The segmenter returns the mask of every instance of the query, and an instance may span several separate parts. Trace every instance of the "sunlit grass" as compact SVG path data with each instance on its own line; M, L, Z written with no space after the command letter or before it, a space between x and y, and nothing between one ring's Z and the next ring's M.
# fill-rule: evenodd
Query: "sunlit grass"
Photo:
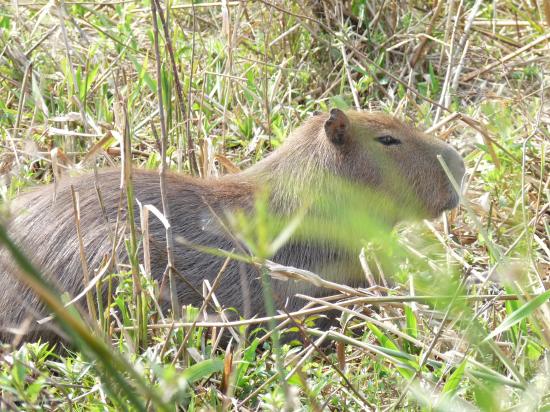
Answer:
M418 409L545 410L550 403L548 275L549 269L547 68L544 40L511 58L505 57L546 34L546 16L530 2L482 2L475 19L468 23L475 2L465 2L461 11L444 3L435 19L428 4L406 7L393 2L353 0L343 11L324 0L309 8L296 1L270 2L172 3L167 19L184 101L180 100L160 19L158 30L161 62L158 73L149 1L115 2L111 5L65 2L62 21L59 3L31 2L0 5L0 195L8 201L26 188L98 166L120 165L121 139L129 137L134 167L158 169L161 163L158 76L166 118L166 159L169 169L190 173L187 135L193 139L201 177L212 177L248 167L281 145L286 135L316 110L360 107L391 112L459 147L468 168L462 207L431 223L401 223L392 233L350 205L325 203L331 221L316 221L300 210L286 221L276 221L258 204L256 217L234 215L232 229L254 254L254 259L237 251L215 252L266 266L289 235L315 234L361 258L371 289L350 291L335 283L327 286L346 295L328 303L315 301L301 313L276 317L273 322L253 323L244 318L228 324L221 319L196 322L199 308L185 308L175 323L159 310L159 286L140 271L140 260L114 274L106 273L96 287L113 289L109 300L96 299L99 328L111 338L105 341L71 311L64 310L59 296L41 284L40 274L29 265L22 273L43 291L74 343L68 349L36 342L14 348L6 341L0 353L0 409L25 410L87 410L234 409L309 410ZM311 323L329 309L337 310L339 320L328 334ZM254 330L284 323L281 344ZM506 58L505 62L465 82L461 78ZM302 338L303 345L285 344L285 329ZM279 278L297 276L291 268L280 268ZM233 329L231 345L219 335ZM2 203L2 214L9 223L8 202ZM142 241L136 238L127 244L130 252ZM315 281L314 274L300 273L303 278ZM136 300L136 279L143 287ZM366 201L357 193L355 205Z

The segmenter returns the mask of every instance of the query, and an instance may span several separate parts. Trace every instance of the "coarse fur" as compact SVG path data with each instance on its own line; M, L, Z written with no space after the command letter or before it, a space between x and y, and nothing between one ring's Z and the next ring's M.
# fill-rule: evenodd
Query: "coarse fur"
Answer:
M348 184L370 194L360 207L368 216L389 229L401 219L434 217L456 206L458 198L437 158L440 154L459 183L464 173L464 165L458 153L447 144L428 136L390 116L378 113L345 112L334 110L313 116L291 134L283 146L246 171L216 179L201 179L170 173L166 175L167 197L175 242L174 255L175 268L193 287L179 279L177 292L179 303L200 306L203 300L200 292L204 278L212 283L225 259L194 249L190 244L240 251L245 245L226 230L227 217L238 210L253 214L255 200L266 187L269 191L269 212L285 220L307 206L306 215L319 220L337 218L325 205L332 202L343 207L354 203L339 188ZM42 187L21 195L13 204L17 214L8 227L8 233L50 280L62 291L74 297L82 291L84 283L72 203L71 186L79 193L82 235L88 268L95 271L111 255L113 231L120 211L123 222L126 217L124 205L119 212L120 196L120 170L108 169L99 172L96 179L93 174L63 179L55 193L52 185ZM275 262L310 270L328 279L360 287L364 277L356 257L357 252L331 244L329 232L325 239L308 238L307 233L289 240L272 258ZM34 319L47 315L36 296L17 280L17 269L4 249L0 251L0 337L9 338L9 329L18 328L29 315ZM264 314L263 294L258 268L235 261L230 261L215 292L217 298L225 308L234 307L244 316ZM292 311L304 304L293 295L300 291L321 297L327 291L297 282L275 280L272 285L276 307ZM162 210L158 172L133 170L134 197L143 205L151 204ZM157 218L150 218L151 276L160 282L166 270L165 228ZM49 331L33 322L24 339L50 338ZM123 246L117 245L116 259L127 262ZM103 200L105 215L101 210L96 184ZM139 212L136 206L135 217L139 228Z

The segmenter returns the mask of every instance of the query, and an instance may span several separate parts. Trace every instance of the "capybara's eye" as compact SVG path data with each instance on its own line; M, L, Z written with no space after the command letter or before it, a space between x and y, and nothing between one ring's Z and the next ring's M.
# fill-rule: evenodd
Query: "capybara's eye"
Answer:
M388 146L392 145L396 145L401 143L401 141L389 135L386 135L378 137L377 136L376 140L384 145Z

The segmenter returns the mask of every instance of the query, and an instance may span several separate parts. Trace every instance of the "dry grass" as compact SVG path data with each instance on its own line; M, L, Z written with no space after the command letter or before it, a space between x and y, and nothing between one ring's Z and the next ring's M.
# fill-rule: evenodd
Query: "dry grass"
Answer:
M166 168L211 177L249 166L279 145L288 133L314 110L343 106L390 112L428 130L459 148L466 160L468 173L462 206L439 221L399 227L399 240L408 254L396 273L382 273L400 286L388 290L381 286L359 291L340 285L326 285L340 295L322 300L309 298L308 314L334 309L342 312L342 328L325 333L304 325L300 331L309 337L303 347L271 349L269 336L227 349L203 341L207 329L238 328L259 321L221 322L146 323L146 319L120 320L112 330L116 350L126 351L166 404L195 409L371 409L418 408L504 410L543 410L550 404L549 311L546 294L550 273L548 143L550 119L548 85L549 56L548 1L435 1L406 6L399 1L231 1L172 4L167 14L165 1L157 2L163 16L154 30L149 2L115 0L102 2L43 2L17 1L0 6L0 166L2 195L9 200L25 187L58 179L68 172L121 163L120 154L125 151L137 166L160 169L166 152ZM78 354L57 358L43 346L29 345L0 357L0 408L102 409L118 410L128 397L123 390L114 395L105 390L103 378ZM128 333L144 327L156 334L148 351L131 346ZM366 245L365 270L378 266L375 245ZM278 267L279 274L319 282L313 274ZM145 393L136 403L151 409L162 408ZM133 283L126 281L117 296L131 300ZM288 324L304 312L278 315L276 321ZM336 341L335 350L326 353L318 348L329 341Z

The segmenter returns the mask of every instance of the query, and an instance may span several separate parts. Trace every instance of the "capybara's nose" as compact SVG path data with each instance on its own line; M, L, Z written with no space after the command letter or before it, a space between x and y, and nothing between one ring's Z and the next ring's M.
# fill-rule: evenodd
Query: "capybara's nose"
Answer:
M451 172L454 179L459 186L461 185L462 179L465 173L465 166L462 158L458 152L452 147L448 146L443 150L442 155L443 159L446 164Z

